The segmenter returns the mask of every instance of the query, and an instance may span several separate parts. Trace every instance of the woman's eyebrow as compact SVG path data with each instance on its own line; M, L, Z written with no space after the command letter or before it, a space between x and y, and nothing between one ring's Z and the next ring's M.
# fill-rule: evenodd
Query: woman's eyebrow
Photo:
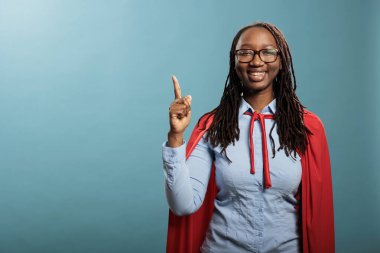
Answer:
M260 46L264 48L269 47L276 47L276 45L270 44L264 44ZM250 44L243 44L239 46L241 47L239 48L248 47L252 47L252 45Z

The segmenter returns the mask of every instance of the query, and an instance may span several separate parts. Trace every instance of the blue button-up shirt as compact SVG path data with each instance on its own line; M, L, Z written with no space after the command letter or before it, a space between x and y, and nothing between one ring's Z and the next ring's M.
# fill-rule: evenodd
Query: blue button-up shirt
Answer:
M169 148L165 142L163 146L163 155L165 182L165 190L169 206L173 212L179 215L187 215L195 212L202 204L210 175L212 163L215 163L216 183L219 190L215 200L215 208L201 252L233 253L248 252L287 252L291 253L300 252L300 234L298 228L298 215L295 208L298 203L295 197L301 181L301 166L300 157L287 157L283 149L278 151L279 141L276 124L272 132L276 150L275 158L273 156L269 136L270 130L275 122L273 119L265 119L266 134L268 146L269 164L272 187L267 189L263 187L262 131L259 122L255 120L253 133L255 165L255 174L250 174L249 127L251 116L243 114L248 110L255 111L242 97L238 119L240 134L240 139L226 148L227 155L231 162L222 154L220 146L212 147L203 137L199 142L188 159L185 159L186 144L176 148ZM274 114L276 109L276 101L274 100L260 112L263 114Z

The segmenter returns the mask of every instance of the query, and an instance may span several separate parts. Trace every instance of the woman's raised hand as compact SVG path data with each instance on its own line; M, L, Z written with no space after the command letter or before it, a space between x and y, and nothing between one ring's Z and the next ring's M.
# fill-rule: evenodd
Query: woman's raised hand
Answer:
M180 86L176 77L172 76L173 83L174 89L175 100L170 104L169 111L170 129L168 135L168 145L171 147L177 147L183 145L183 134L185 130L188 126L190 122L191 116L191 101L192 99L190 95L185 97L181 97L181 91Z

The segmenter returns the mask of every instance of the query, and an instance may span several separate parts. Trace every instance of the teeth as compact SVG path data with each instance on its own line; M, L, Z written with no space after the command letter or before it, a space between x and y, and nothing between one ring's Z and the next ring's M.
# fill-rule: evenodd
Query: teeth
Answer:
M266 72L250 72L249 75L257 76L262 75Z

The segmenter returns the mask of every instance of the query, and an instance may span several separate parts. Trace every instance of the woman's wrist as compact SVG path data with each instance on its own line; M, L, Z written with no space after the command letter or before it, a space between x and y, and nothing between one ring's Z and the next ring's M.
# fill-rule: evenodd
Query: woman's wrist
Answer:
M183 143L183 133L174 133L169 131L168 136L168 146L174 148L181 146Z

